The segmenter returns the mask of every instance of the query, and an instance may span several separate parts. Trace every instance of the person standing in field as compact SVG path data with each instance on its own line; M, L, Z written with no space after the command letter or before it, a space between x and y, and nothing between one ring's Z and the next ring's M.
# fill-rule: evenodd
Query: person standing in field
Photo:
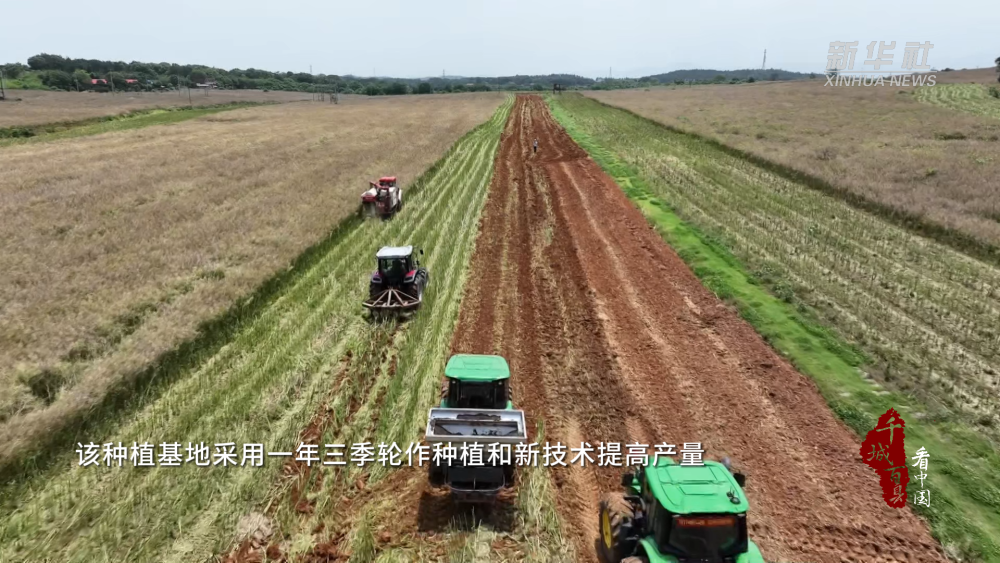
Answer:
M537 138L535 138L533 144L533 153L537 153L538 146L538 142Z

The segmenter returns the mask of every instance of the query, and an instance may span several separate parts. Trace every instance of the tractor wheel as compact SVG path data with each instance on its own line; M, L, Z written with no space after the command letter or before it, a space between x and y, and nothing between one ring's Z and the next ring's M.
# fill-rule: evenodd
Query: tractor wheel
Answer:
M624 558L632 553L634 546L623 545L621 541L624 537L623 527L630 524L634 517L634 511L632 506L624 497L624 493L605 493L600 501L599 534L600 551L604 563L617 563L622 562Z
M428 276L425 270L417 274L418 278L416 281L418 298L422 301L423 293L428 283Z

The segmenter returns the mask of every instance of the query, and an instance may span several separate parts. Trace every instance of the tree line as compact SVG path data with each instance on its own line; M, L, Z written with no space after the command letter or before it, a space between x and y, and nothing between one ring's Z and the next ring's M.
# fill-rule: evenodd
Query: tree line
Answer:
M419 79L344 76L295 72L275 72L253 68L228 70L202 65L191 64L131 62L68 58L58 55L43 53L29 58L27 64L13 63L0 66L7 79L32 78L45 88L68 91L113 88L117 90L162 90L208 84L221 89L279 90L374 95L428 94L436 92L454 92L504 90L547 90L557 83L565 87L584 87L594 84L593 80L580 76L563 74L543 75L518 75L492 78L480 77L438 77ZM98 86L91 83L94 79L103 80Z
M492 77L443 76L418 79L344 76L298 72L275 72L252 68L227 70L198 64L131 62L68 58L58 55L43 53L28 58L27 64L13 63L0 66L8 80L24 78L22 87L38 87L60 90L114 89L118 91L135 90L168 90L205 84L222 89L278 90L371 95L429 94L439 92L454 92L504 90L548 90L558 83L563 89L614 89L637 88L668 84L740 83L764 80L788 80L815 78L814 74L792 72L779 69L750 69L727 71L704 69L680 70L638 78L593 79L571 74L523 75ZM104 81L96 85L91 83L95 78Z

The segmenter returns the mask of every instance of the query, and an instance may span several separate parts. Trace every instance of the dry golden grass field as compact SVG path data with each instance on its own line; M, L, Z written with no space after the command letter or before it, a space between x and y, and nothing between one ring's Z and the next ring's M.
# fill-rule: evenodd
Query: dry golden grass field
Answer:
M937 77L937 83L973 83L989 85L995 85L997 82L997 73L995 68L989 67L990 68L967 69L945 72L938 72L934 73Z
M187 91L163 93L141 93L133 92L117 94L43 91L39 90L10 90L7 96L12 100L19 97L21 101L0 102L0 127L24 126L73 121L124 113L135 110L158 107L188 106L189 100ZM283 102L311 100L312 94L301 92L242 90L225 90L203 91L191 90L191 103L196 106L238 102Z
M1000 120L917 101L913 88L888 87L826 87L823 80L808 81L592 92L587 95L681 130L692 132L806 173L874 202L917 215L996 245L1000 245L1000 125ZM940 72L937 77L959 82L995 80L996 75L983 71Z
M0 299L0 461L42 433L58 428L68 417L97 404L112 386L193 335L199 322L217 315L329 232L333 225L355 210L367 179L390 173L398 175L404 186L439 158L462 135L491 116L504 99L503 94L460 94L369 99L357 98L338 105L318 102L238 109L168 125L0 149Z

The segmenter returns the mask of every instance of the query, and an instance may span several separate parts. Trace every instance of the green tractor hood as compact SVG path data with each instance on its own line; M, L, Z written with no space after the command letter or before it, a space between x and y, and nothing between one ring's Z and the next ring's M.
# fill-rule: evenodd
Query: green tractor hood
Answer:
M502 356L490 355L456 354L451 357L447 363L445 370L445 376L459 381L480 382L490 382L510 378L509 364Z
M749 505L742 488L738 485L731 473L721 463L714 461L705 461L705 466L682 466L668 458L660 458L655 466L650 464L645 470L651 491L658 502L665 508L674 514L740 514L748 511Z

